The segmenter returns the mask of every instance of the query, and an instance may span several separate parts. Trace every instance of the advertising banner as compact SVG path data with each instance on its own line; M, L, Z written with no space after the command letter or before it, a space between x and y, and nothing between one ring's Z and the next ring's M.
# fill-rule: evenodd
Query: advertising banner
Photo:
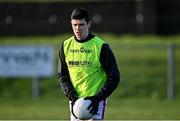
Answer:
M54 73L54 50L52 46L42 45L29 45L31 46L25 45L13 45L9 46L8 45L4 46L0 46L0 77L45 77L52 76Z

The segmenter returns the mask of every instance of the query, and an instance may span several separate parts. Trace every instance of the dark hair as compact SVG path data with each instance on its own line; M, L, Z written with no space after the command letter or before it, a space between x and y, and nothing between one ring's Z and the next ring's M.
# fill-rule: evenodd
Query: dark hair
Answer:
M89 21L90 20L88 11L84 8L75 8L72 13L71 16L71 20L74 19L81 19L85 18L85 19L88 23Z

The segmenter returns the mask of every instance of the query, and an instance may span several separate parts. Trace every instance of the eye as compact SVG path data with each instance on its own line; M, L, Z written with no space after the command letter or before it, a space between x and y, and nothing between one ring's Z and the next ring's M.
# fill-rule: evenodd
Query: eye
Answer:
M79 24L79 26L84 26L86 24Z
M73 24L73 26L77 26L77 24Z

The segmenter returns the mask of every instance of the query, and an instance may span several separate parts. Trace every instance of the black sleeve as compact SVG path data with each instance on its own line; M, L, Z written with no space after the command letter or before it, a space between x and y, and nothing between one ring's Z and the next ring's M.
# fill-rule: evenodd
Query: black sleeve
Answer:
M102 66L105 71L107 78L107 79L104 85L97 94L97 95L100 100L104 99L111 95L111 94L117 87L120 81L120 75L116 61L114 55L112 51L108 45L109 44L103 44L101 51L100 57L100 61L102 65Z
M65 57L63 49L63 45L62 43L61 48L59 54L59 58L58 73L58 78L60 87L64 93L68 98L68 99L72 101L73 100L78 98L77 94L71 82L68 69L67 66L67 64L65 60Z

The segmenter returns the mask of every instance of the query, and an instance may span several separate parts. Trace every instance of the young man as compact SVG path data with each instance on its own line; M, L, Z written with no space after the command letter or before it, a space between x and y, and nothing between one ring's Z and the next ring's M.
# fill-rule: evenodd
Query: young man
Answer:
M61 48L59 55L59 60L60 60L58 76L59 76L59 81L61 88L64 93L68 98L70 102L71 117L71 121L80 121L73 114L72 107L78 98L83 97L92 101L92 102L89 108L91 112L94 116L92 120L103 120L106 106L106 101L108 96L115 90L119 83L120 79L119 72L114 55L107 43L106 43L101 39L94 35L90 31L91 23L88 12L83 8L74 9L71 15L71 23L74 35L68 39L63 42Z

